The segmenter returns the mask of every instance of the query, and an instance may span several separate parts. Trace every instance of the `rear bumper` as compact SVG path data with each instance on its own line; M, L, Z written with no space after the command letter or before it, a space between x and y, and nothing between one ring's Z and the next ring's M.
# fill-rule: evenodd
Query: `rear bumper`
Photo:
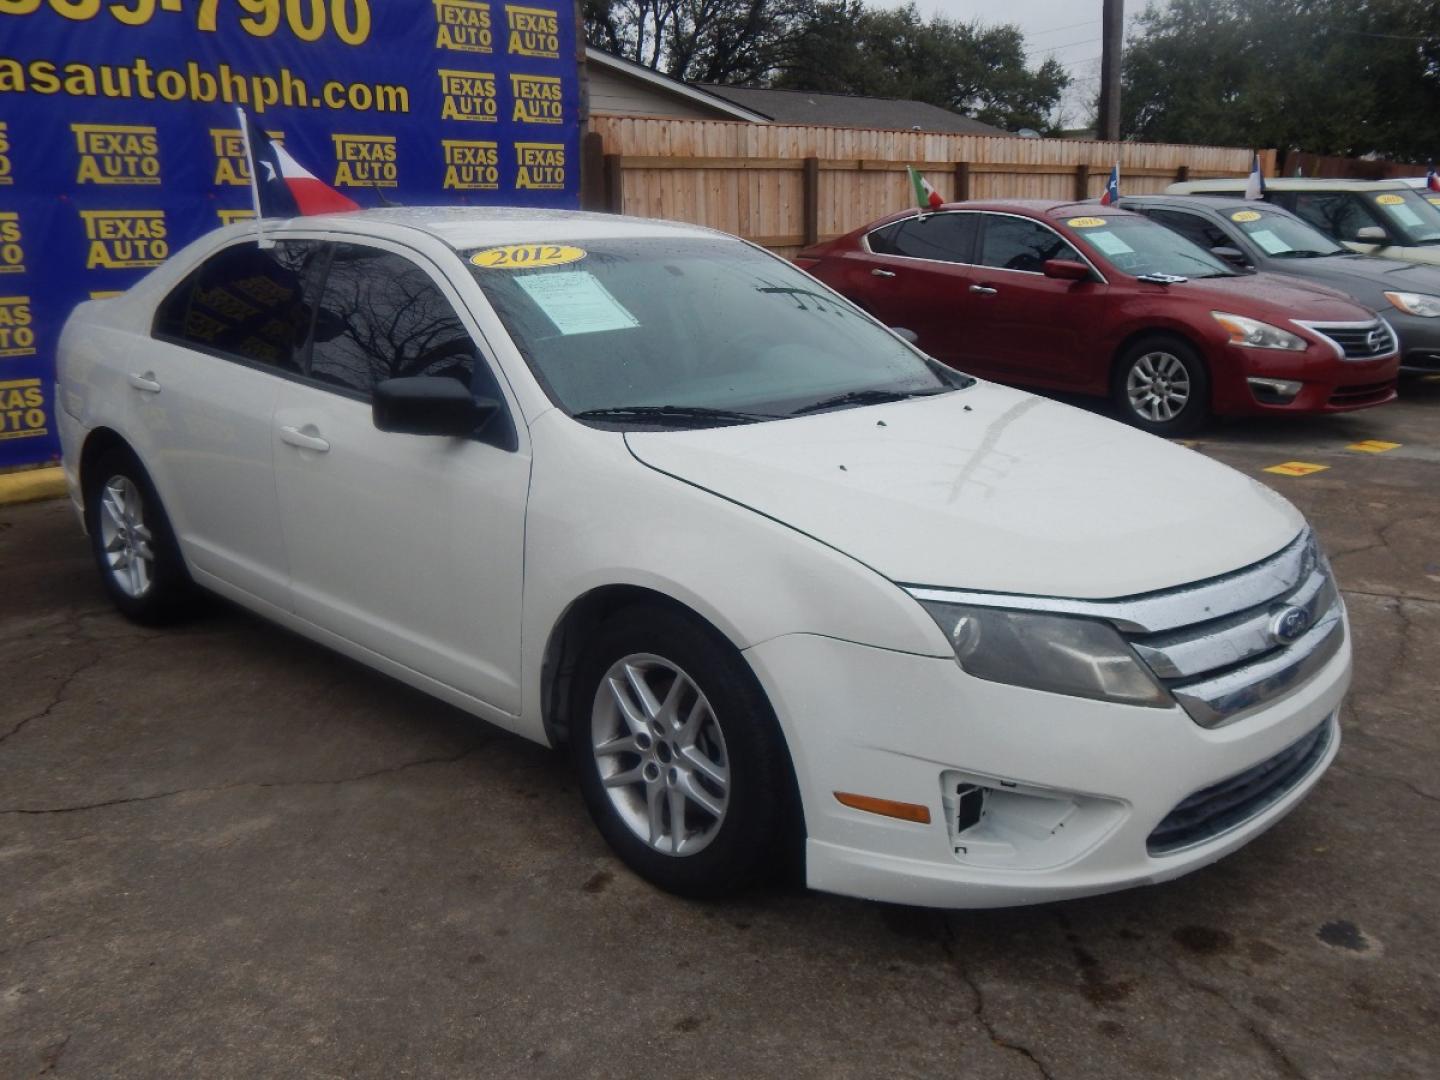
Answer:
M746 653L776 707L792 751L806 816L806 881L816 889L892 902L954 908L1009 906L1077 897L1169 880L1216 861L1265 831L1305 798L1339 749L1337 710L1348 686L1351 660L1348 637L1340 651L1311 679L1265 709L1223 728L1204 730L1179 709L1146 709L1049 694L973 679L950 660L908 655L807 635L790 635L755 646ZM1174 850L1152 855L1151 836L1183 801L1282 755L1326 724L1331 726L1323 751L1238 821ZM963 829L954 798L957 782L983 784L1010 808L986 818L983 828ZM924 805L930 812L929 825L876 816L838 803L837 790Z

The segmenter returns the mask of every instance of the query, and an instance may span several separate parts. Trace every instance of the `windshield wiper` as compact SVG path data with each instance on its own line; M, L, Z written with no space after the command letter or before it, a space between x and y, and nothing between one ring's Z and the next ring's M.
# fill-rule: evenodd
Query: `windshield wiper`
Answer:
M879 389L865 389L867 390L850 391L817 401L794 410L788 415L795 416L848 405L869 405L897 401L917 397L925 397L947 392L946 389L907 391Z
M778 419L777 415L766 413L754 413L703 406L666 404L662 405L638 405L607 407L585 410L572 414L575 420L613 420L694 421L724 423L748 423Z
M1319 251L1311 249L1303 249L1274 253L1273 258L1286 258L1303 259L1324 257L1344 253L1340 250L1326 251Z

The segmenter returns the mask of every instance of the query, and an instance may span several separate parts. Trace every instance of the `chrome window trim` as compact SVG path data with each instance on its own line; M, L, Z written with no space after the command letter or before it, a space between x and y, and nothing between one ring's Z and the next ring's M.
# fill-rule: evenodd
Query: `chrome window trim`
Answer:
M927 215L922 212L912 217L903 218L868 231L861 237L862 249L867 254L882 258L902 259L910 262L1009 273L1019 273L1043 278L1043 273L992 267L986 264L933 259L890 253L875 252L870 246L869 237L874 233ZM936 214L971 214L981 217L987 215L1014 218L1031 222L1049 230L1073 250L1098 278L1098 284L1109 284L1108 280L1095 263L1069 239L1045 222L1026 215L986 210L957 210L935 211L930 216Z
M1089 617L1107 620L1124 632L1143 634L1156 633L1219 618L1266 602L1291 591L1314 570L1319 558L1311 530L1307 527L1279 552L1230 573L1174 589L1112 599L1097 600L939 588L901 583L901 587L917 600Z

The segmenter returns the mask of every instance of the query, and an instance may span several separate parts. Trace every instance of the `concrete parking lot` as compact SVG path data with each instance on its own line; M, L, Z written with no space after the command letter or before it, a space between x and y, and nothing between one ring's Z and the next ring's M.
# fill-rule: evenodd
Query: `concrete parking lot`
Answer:
M1401 403L1355 415L1290 423L1231 422L1202 436L1196 448L1285 493L1312 518L1333 558L1352 616L1358 662L1339 760L1306 803L1257 842L1216 866L1169 884L1096 899L1010 911L934 913L777 888L723 905L687 902L653 891L616 863L590 825L561 756L496 731L242 612L223 607L182 628L157 633L126 624L105 603L82 536L63 501L0 508L0 1076L153 1077L994 1077L1435 1077L1440 1069L1440 729L1440 380L1412 384ZM1262 471L1290 461L1327 467L1299 477ZM1380 453L1348 448L1367 439L1400 444Z

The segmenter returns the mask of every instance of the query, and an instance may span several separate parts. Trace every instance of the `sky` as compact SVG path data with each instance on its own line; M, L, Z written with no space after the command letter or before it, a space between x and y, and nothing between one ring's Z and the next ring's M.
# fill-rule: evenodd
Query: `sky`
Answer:
M1029 59L1032 67L1053 56L1067 67L1074 81L1061 106L1066 126L1078 126L1088 120L1091 103L1097 91L1100 65L1102 0L1009 0L1001 4L993 0L915 0L923 15L940 14L963 22L1006 23L1017 25L1025 35ZM1149 0L1124 0L1127 31ZM901 7L909 0L871 0L879 6Z

